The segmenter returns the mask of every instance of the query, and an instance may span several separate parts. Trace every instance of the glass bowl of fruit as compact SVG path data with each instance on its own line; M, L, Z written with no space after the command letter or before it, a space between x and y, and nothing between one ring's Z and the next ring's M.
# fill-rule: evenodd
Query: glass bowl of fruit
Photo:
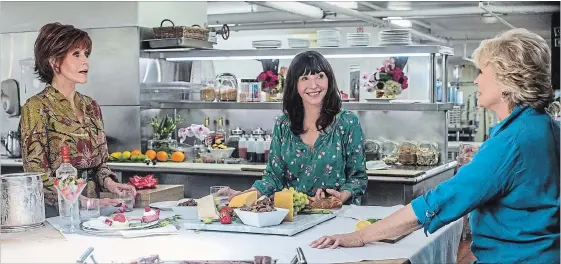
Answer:
M213 159L218 161L219 160L230 158L233 153L235 149L235 148L231 147L227 147L221 140L217 140L208 150L209 154L208 156Z

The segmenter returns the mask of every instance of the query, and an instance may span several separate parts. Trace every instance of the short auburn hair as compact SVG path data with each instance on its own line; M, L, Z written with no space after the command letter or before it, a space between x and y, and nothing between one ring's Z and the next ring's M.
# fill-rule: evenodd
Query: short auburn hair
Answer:
M50 85L56 72L60 74L60 69L55 69L56 65L60 65L68 53L77 48L84 49L91 53L92 46L92 42L89 36L86 32L71 25L63 25L57 22L44 25L40 30L34 46L35 65L34 69L40 80Z

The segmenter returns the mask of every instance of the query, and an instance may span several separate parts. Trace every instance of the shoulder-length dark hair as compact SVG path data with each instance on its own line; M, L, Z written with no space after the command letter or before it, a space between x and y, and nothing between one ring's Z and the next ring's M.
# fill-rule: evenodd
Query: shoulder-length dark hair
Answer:
M61 64L68 52L78 48L87 50L88 55L92 49L92 42L89 36L86 32L71 25L63 25L59 23L52 23L44 25L40 30L39 34L35 42L34 50L35 60L35 71L41 81L51 85L56 72L60 75L60 68L51 65L51 60L54 60L55 64Z
M302 99L298 92L298 81L301 76L323 72L328 79L328 88L322 103L320 116L316 122L317 131L322 131L328 127L333 121L335 117L341 110L341 100L335 77L331 66L327 60L319 53L315 51L307 51L299 54L293 59L288 69L285 83L283 99L283 111L288 117L292 132L296 135L300 135L306 132L303 125L304 115L304 108Z

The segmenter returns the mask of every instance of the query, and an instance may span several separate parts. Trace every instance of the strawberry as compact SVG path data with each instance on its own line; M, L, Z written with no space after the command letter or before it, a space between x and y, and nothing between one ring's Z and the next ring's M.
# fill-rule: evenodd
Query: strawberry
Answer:
M227 207L222 208L220 211L219 215L220 219L220 223L225 224L230 224L232 223L231 208L226 206Z
M114 221L120 222L122 223L126 221L126 217L122 214L117 214L113 217Z
M145 212L150 212L151 210L151 208L150 207L146 207L145 210Z
M103 222L106 224L110 226L112 226L112 222L113 223L110 219L107 219Z

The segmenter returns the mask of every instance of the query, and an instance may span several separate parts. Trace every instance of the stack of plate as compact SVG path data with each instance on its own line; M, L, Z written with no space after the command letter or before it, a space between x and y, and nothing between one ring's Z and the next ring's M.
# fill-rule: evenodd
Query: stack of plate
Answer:
M262 49L280 48L282 43L281 41L277 40L255 40L257 41L253 41L252 44L253 48Z
M337 30L319 30L317 31L318 41L318 46L321 47L338 47L340 42L340 32Z
M410 45L412 44L411 33L409 29L392 29L390 30L385 30L380 32L379 37L379 41L380 41L379 45Z
M349 46L366 46L370 45L370 33L347 33L347 42Z
M289 38L288 40L288 44L290 48L308 48L310 45L310 41L307 39Z

